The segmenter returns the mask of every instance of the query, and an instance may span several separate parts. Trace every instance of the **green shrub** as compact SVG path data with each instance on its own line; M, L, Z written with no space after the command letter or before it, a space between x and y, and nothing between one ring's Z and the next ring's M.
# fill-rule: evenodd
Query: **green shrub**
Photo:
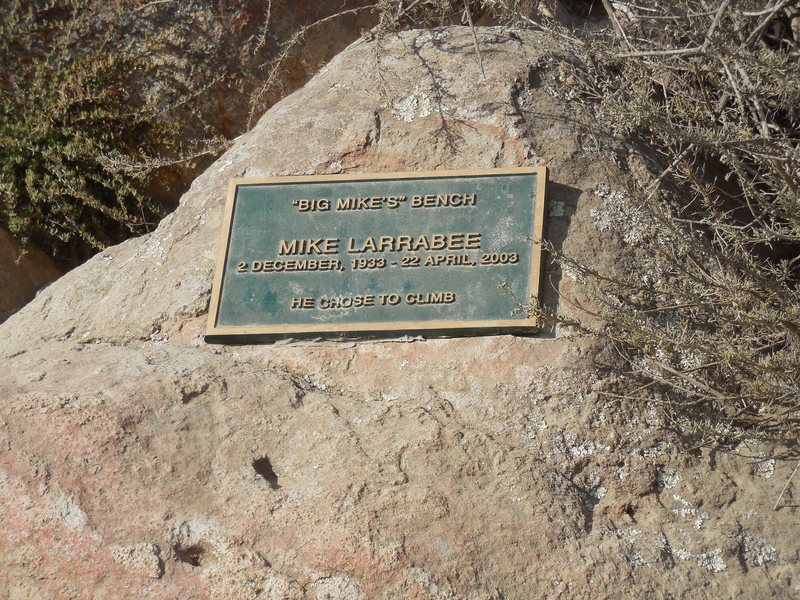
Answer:
M112 19L99 19L94 5L86 0L37 2L5 1L0 26L0 64L5 65L0 75L0 224L25 244L29 240L49 252L63 265L74 265L105 246L153 228L165 209L147 196L146 184L165 158L181 154L174 141L181 125L167 117L163 100L143 97L133 86L137 72L156 68L144 51L125 42L122 14L113 19L113 6L104 8Z

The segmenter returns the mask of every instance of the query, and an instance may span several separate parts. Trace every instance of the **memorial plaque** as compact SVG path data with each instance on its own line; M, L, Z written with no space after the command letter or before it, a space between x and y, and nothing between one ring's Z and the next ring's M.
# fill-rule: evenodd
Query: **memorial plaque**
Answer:
M406 334L451 335L504 332L531 333L537 325L527 309L538 294L546 171L544 167L482 170L240 179L230 182L205 340L212 343L247 342L290 337L369 337Z

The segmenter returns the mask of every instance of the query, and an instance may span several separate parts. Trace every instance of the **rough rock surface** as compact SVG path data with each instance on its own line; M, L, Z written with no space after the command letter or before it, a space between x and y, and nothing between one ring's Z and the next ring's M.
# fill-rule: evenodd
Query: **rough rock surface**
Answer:
M24 256L19 245L6 230L0 228L0 322L4 321L7 317L34 297L39 289L55 280L61 275L61 271L55 266L48 256L36 248L30 246Z
M800 591L796 493L790 489L777 512L772 507L794 465L772 459L767 448L746 448L735 454L683 450L657 409L602 393L609 379L604 352L592 339L546 334L536 338L501 336L445 340L332 341L251 346L208 346L202 340L226 185L231 177L546 164L550 167L548 238L579 256L613 261L613 244L596 229L591 211L603 201L598 191L619 186L627 159L585 134L556 91L558 44L539 34L479 30L486 77L482 77L468 29L406 32L381 43L358 43L341 54L305 87L276 105L193 184L178 208L153 234L110 249L60 279L0 327L0 588L9 598L357 598L486 599L662 597L667 598L790 597ZM549 268L544 280L570 297L580 293L580 285Z

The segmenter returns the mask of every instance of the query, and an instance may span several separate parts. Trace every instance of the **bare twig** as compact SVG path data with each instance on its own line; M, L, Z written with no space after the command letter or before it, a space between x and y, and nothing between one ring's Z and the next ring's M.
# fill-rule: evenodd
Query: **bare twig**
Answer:
M258 51L266 44L266 40L271 23L272 1L268 0L266 5L264 21L259 28L256 45L253 51Z
M471 12L469 7L468 0L464 0L465 15L466 15L471 31L473 38L475 49L478 57L480 69L483 77L485 80L485 73L483 63L482 55L479 46L478 42L475 28L473 22Z
M784 0L776 3L761 22L751 33L746 40L744 44L746 47L749 46L760 37L763 32L773 19L776 14L792 2L797 0Z
M611 4L610 0L602 0L603 6L611 21L615 33L629 48L632 47L627 38L617 18L615 10Z
M770 13L775 10L775 7L781 3L777 3L763 9L759 11L736 11L743 16L753 17L760 16Z
M716 30L721 20L722 16L730 3L730 0L723 0L715 12L715 16L706 34L704 41L702 45L688 48L645 51L641 51L617 54L617 56L623 58L654 56L684 56L686 57L705 54L710 44L712 36ZM603 0L604 6L608 0Z
M646 202L653 198L660 184L669 174L673 172L689 153L693 151L695 147L694 144L689 144L672 162L668 167L664 169L660 175L651 183L650 183L645 191L646 193L645 202Z
M137 11L141 11L145 10L145 9L155 5L173 2L176 0L154 0L136 8Z
M710 27L706 35L703 47L707 48L710 43L711 36L712 36L719 24L723 14L727 8L730 3L730 0L723 0L718 8L714 18Z
M788 488L792 480L800 467L800 460L795 467L792 473L788 479L785 485L777 499L773 507L774 512L778 509L778 505L781 499Z
M672 368L662 362L652 359L648 359L648 362L650 362L657 367L685 381L691 385L700 389L719 400L726 400L728 397L716 390L706 385L695 378L682 372Z
M505 11L512 15L526 25L558 37L564 40L572 46L585 46L584 42L573 35L567 34L559 30L558 24L542 23L532 18L518 9L508 4L507 0L497 0L500 7Z
M678 49L643 51L638 51L622 53L615 55L620 58L631 58L653 56L692 56L704 54L705 49L701 46L688 48Z

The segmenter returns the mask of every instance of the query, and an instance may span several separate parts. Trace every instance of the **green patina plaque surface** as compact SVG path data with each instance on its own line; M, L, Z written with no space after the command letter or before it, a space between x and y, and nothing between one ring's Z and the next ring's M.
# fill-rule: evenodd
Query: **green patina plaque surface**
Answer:
M251 341L281 337L323 336L332 334L379 335L385 332L453 334L486 331L530 331L536 324L528 315L527 307L538 292L545 175L544 167L515 169L235 180L231 182L212 297L206 340L210 342Z

